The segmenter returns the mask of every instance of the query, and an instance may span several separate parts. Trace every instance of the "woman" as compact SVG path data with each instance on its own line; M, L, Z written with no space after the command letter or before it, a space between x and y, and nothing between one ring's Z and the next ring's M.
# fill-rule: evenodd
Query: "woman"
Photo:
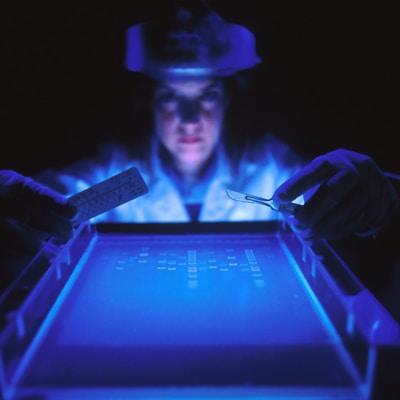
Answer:
M124 146L114 143L105 144L100 150L98 157L87 159L58 171L48 170L37 176L36 182L13 171L0 171L0 228L2 235L0 255L13 265L27 253L34 254L46 237L53 236L60 242L65 242L72 233L72 219L78 210L61 194L71 195L133 166L138 167L149 188L149 193L98 217L97 221L145 222L233 221L277 219L279 214L266 207L255 204L236 202L227 197L226 188L266 197L273 196L275 201L285 203L304 196L307 200L296 216L306 237L339 238L351 234L374 235L383 227L394 222L399 209L399 196L394 183L399 181L397 176L388 177L368 156L340 149L319 157L303 168L304 163L284 143L269 134L255 141L246 136L239 139L233 132L237 121L248 125L247 119L236 119L234 125L227 114L236 114L234 93L240 85L243 74L256 67L260 60L256 54L254 37L246 28L225 22L215 12L196 16L181 10L176 18L136 25L128 30L126 67L131 71L142 74L148 81L149 92L148 105L152 112L153 134L149 136L145 147Z
M37 176L37 180L67 195L73 194L133 166L138 168L149 188L149 193L133 202L127 203L99 217L96 221L143 222L233 221L252 220L264 220L277 218L277 214L267 207L235 202L226 196L226 189L255 193L260 196L271 197L275 189L298 170L301 164L300 159L282 142L270 135L251 143L251 136L239 138L227 115L235 109L237 99L236 95L245 75L259 63L253 34L244 27L226 22L213 12L195 15L181 9L175 18L155 21L133 26L128 31L126 66L130 71L143 74L148 85L148 106L151 110L153 122L153 134L148 136L148 141L138 152L136 148L109 142L103 145L97 158L83 161L59 171L48 170ZM244 113L240 118L247 119Z

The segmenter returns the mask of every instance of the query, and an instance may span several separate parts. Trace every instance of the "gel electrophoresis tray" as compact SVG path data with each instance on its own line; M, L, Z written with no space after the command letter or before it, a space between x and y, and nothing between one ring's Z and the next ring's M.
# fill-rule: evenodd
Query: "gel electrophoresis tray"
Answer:
M338 260L329 260L330 251L324 246L321 255L290 232L265 224L210 225L210 230L180 232L178 225L164 226L162 231L116 224L100 226L86 225L56 258L4 330L2 338L2 374L3 392L6 399L34 396L57 399L70 398L208 398L367 399L372 397L380 347L394 346L398 355L399 337L398 326L367 290L361 286ZM323 260L331 262L328 269Z

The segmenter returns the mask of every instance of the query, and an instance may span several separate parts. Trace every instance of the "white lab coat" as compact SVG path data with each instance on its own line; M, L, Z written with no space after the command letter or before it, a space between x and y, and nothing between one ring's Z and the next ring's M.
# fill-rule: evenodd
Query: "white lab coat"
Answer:
M177 187L163 169L157 156L157 145L153 146L151 157L144 161L131 158L125 147L115 143L108 143L100 148L99 157L79 162L59 171L49 169L38 175L36 179L67 195L71 195L133 166L137 167L149 188L148 193L95 218L92 222L189 222L190 217ZM226 189L230 189L269 198L277 187L297 171L301 165L301 160L287 145L269 133L257 144L256 148L244 150L235 174L222 148L218 150L216 170L212 177L205 194L203 204L199 216L199 221L206 222L233 221L254 221L278 219L280 214L267 207L259 204L234 201L227 196Z

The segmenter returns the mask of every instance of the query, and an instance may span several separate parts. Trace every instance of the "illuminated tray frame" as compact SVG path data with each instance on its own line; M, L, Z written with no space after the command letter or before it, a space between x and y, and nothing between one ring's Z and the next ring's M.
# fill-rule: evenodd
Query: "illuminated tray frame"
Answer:
M193 396L197 399L223 398L248 399L254 398L275 399L354 399L376 399L388 389L392 393L400 391L396 371L400 371L400 326L369 291L358 281L349 268L325 241L309 243L291 230L286 220L262 223L147 224L82 224L77 230L74 237L57 254L51 253L54 249L45 247L32 261L1 299L2 322L0 335L0 380L2 397L6 400L10 400L37 395L53 399L74 399L78 397L104 399L139 397L143 396L149 399L187 397ZM353 390L317 387L234 387L138 388L34 388L21 387L20 382L26 362L26 357L37 334L78 263L99 235L108 232L118 232L130 234L156 233L191 234L261 232L274 233L280 240L288 258L298 267L300 277L311 290L339 337L356 373L356 381ZM49 261L49 254L53 254Z

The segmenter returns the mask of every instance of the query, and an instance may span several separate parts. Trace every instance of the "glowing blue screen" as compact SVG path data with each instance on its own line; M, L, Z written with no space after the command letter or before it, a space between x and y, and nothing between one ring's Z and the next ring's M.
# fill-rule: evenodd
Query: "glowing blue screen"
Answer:
M351 386L353 382L338 349L337 337L324 318L287 257L276 235L255 234L175 235L142 235L102 234L97 239L88 257L77 265L70 281L48 319L48 325L26 377L26 385L74 386L130 386L245 385L338 385Z

